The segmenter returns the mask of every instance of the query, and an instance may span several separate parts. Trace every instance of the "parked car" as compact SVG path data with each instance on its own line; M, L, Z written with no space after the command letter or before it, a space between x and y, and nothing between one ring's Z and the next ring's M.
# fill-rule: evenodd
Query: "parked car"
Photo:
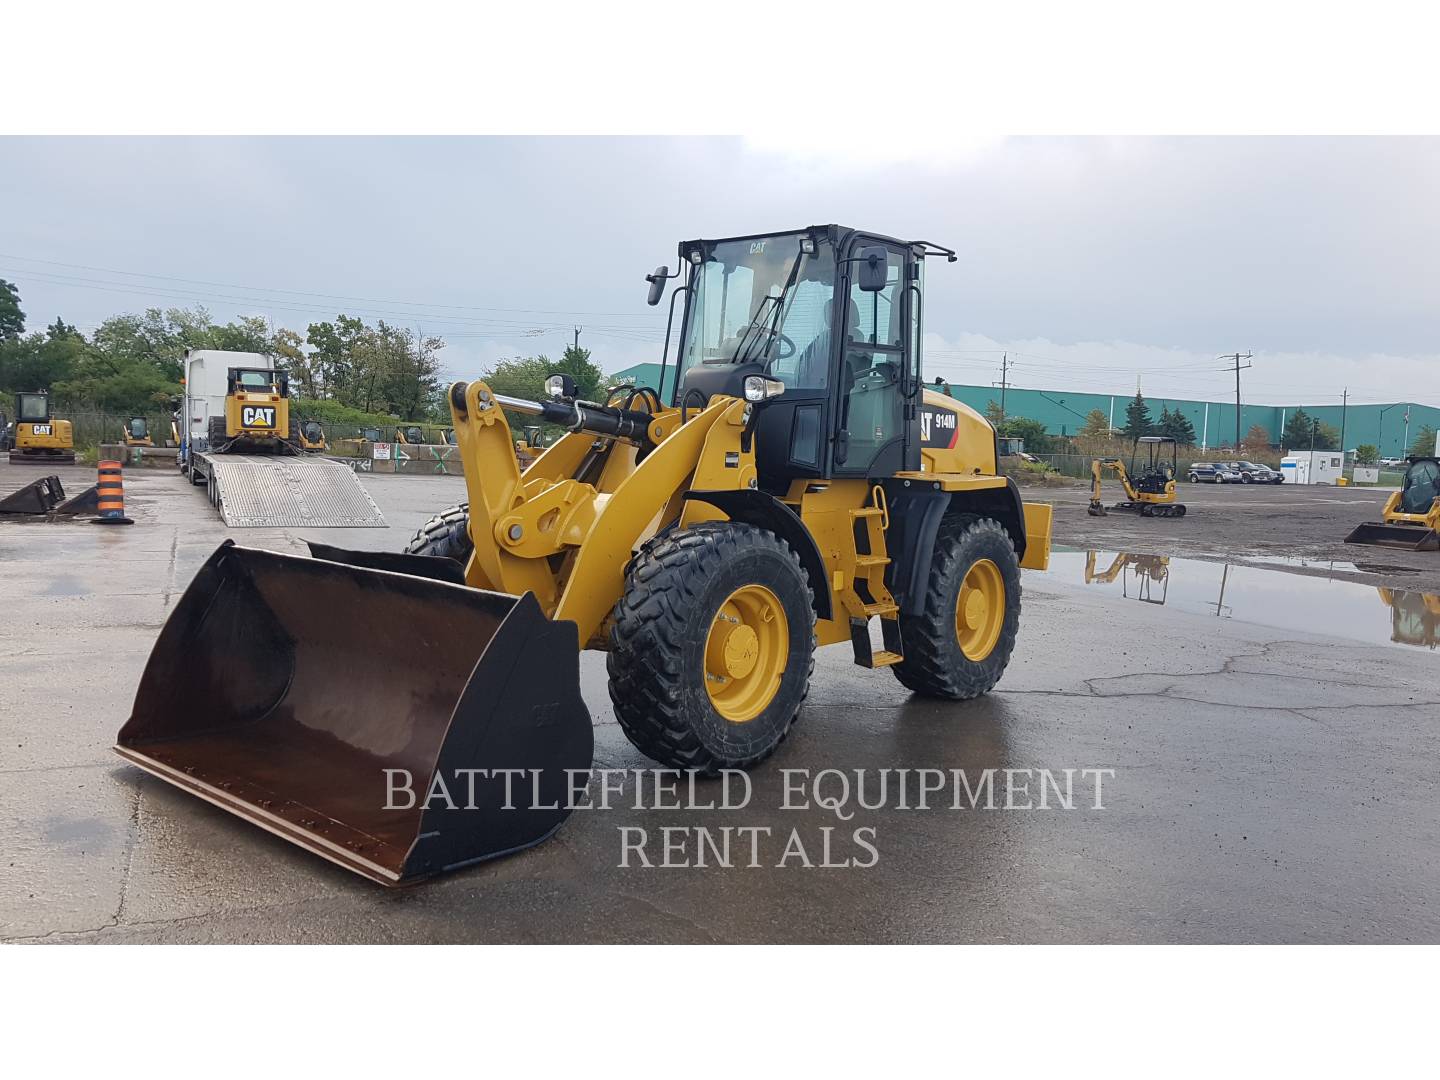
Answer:
M1379 463L1383 466L1399 467L1404 465L1406 461L1402 458L1390 457L1382 457Z
M1190 465L1188 475L1190 482L1197 483L1202 481L1214 483L1239 483L1244 481L1242 475L1233 464L1226 462L1195 462Z
M1263 464L1258 464L1245 461L1237 461L1233 463L1233 468L1240 472L1243 483L1264 483L1277 484L1282 483L1284 478L1282 473Z

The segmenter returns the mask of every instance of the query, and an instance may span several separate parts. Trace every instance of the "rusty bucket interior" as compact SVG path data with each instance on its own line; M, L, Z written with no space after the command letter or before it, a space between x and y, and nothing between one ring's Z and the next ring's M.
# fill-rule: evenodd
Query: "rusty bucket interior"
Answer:
M405 882L539 843L562 823L572 773L589 769L594 745L589 715L579 693L578 644L574 623L547 620L535 599L488 592L408 572L392 557L384 570L323 558L303 558L236 546L227 540L202 567L164 627L143 675L130 718L118 735L117 753L155 775L330 860L387 885ZM502 785L494 770L526 770Z

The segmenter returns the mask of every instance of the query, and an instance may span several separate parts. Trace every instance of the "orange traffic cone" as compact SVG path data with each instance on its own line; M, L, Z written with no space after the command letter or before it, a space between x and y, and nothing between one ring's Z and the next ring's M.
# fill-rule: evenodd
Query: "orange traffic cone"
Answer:
M91 524L129 525L134 523L124 512L122 468L121 462L112 460L103 460L98 463L97 489L99 517L92 519Z

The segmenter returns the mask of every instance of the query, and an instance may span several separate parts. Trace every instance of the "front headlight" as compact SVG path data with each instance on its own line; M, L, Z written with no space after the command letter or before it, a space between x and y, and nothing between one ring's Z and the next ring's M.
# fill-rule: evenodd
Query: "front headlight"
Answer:
M758 375L745 376L743 387L744 399L751 402L760 402L781 395L785 388L784 383L779 380L771 379Z
M572 378L566 374L552 374L545 381L545 393L553 399L566 398L574 398L576 391L575 384Z

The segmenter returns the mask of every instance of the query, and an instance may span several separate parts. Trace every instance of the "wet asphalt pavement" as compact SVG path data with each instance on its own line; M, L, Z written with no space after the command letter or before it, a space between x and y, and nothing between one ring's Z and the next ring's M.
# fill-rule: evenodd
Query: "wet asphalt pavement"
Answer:
M809 702L781 752L755 772L748 802L740 810L636 808L633 773L607 810L579 810L551 841L528 852L403 890L383 890L129 767L110 752L157 632L195 570L223 539L303 554L299 533L225 529L204 498L168 469L126 473L132 528L0 521L0 940L143 942L1360 942L1440 940L1440 805L1433 780L1440 716L1436 652L1425 642L1423 613L1396 621L1396 606L1371 587L1248 567L1210 611L1220 565L1172 560L1164 569L1123 564L1112 581L1085 583L1083 553L1061 553L1051 574L1027 574L1019 644L1005 679L989 697L962 706L913 698L886 672L857 669L843 645L819 652ZM431 512L464 497L460 479L369 476L364 482L393 527L304 533L343 546L397 549ZM600 654L582 656L582 688L596 726L597 768L648 769L613 721ZM34 476L0 463L0 494ZM856 769L866 771L868 810L857 806ZM697 789L700 804L720 799L718 783ZM90 474L80 467L64 474L78 491ZM917 809L917 785L943 785Z

